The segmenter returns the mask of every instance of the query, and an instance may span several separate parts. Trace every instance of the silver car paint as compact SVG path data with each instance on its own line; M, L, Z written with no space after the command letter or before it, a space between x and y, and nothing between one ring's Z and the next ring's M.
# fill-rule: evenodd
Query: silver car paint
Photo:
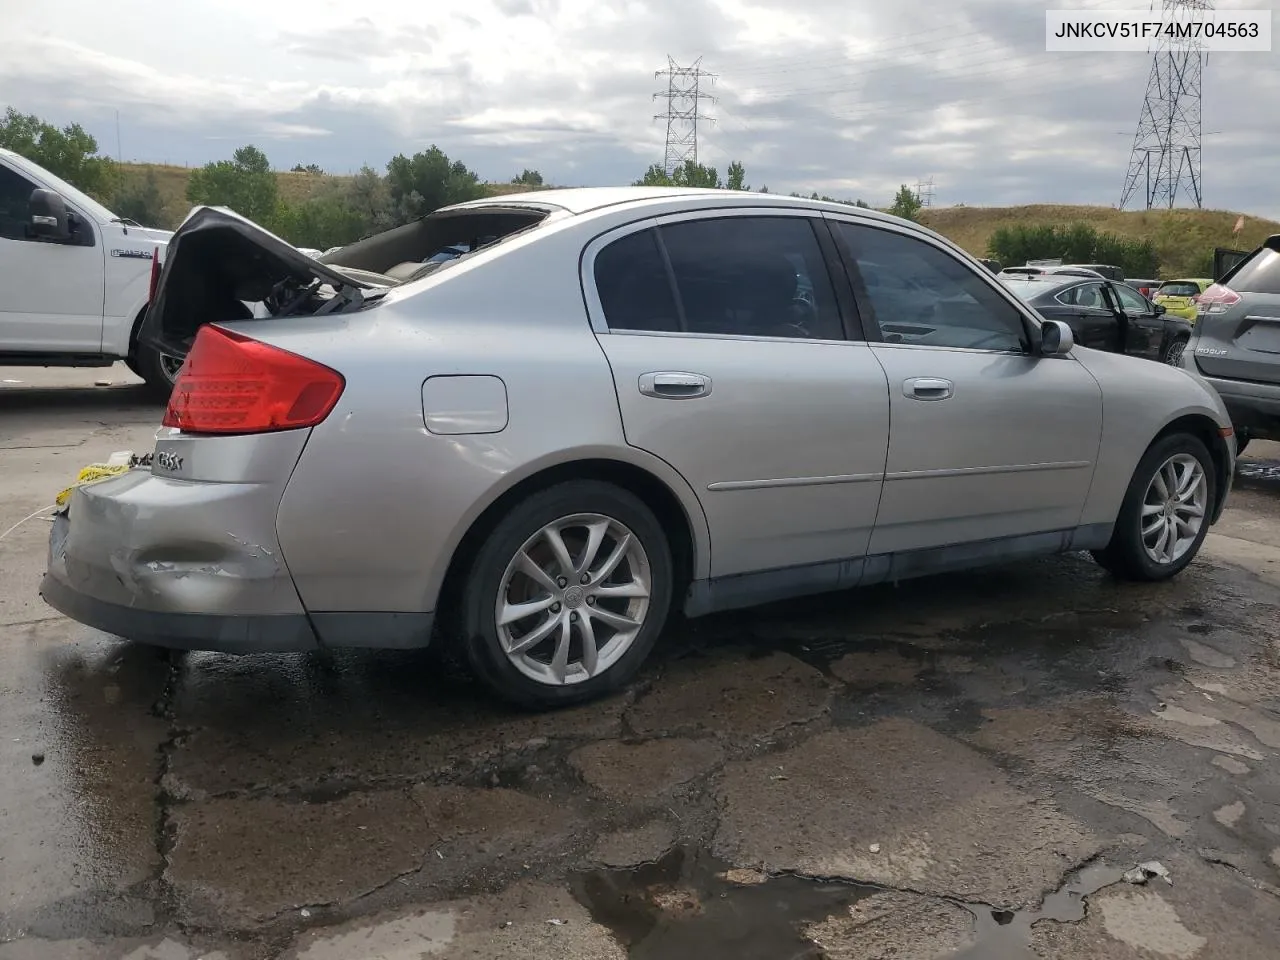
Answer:
M186 609L199 595L106 589L117 558L105 543L118 538L121 556L168 564L193 542L279 547L274 570L297 590L292 602L284 589L225 596L224 613L296 611L298 599L308 613L432 612L457 545L477 518L502 495L548 468L592 459L630 465L661 482L679 502L692 539L694 579L973 539L1066 530L1065 538L1041 538L1036 544L1067 544L1077 523L1110 529L1136 464L1156 433L1179 415L1198 414L1225 428L1230 423L1216 394L1180 371L1144 360L1077 348L1070 357L1030 359L986 352L753 338L643 337L592 331L593 285L583 282L583 252L602 234L661 215L746 208L874 221L930 239L967 263L1034 325L1039 319L974 259L931 231L879 214L793 198L730 191L617 190L548 192L469 204L554 204L572 212L403 287L367 313L234 324L247 334L330 365L346 377L347 387L330 418L312 430L241 438L161 437L156 450L182 451L181 480L131 477L76 491L68 549L101 577L92 588L120 601ZM494 377L504 385L509 420L498 432L455 434L428 431L423 384L439 376ZM712 375L713 392L703 400L670 401L638 396L637 374L667 369ZM942 403L917 403L902 396L901 381L915 375L953 380L956 396ZM763 386L777 383L777 358L808 379L777 389L805 407L805 424L794 411L771 409ZM888 446L886 415L895 405L911 435ZM196 505L230 503L223 493L244 486L234 517ZM83 506L120 493L120 506ZM872 504L887 522L881 539Z

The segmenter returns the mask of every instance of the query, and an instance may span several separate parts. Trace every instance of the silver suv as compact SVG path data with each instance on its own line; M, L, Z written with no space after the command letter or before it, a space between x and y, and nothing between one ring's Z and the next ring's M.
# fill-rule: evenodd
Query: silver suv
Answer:
M1197 298L1197 319L1191 340L1183 355L1183 365L1200 372L1223 398L1236 430L1237 452L1242 451L1250 438L1280 440L1280 235L1274 235Z

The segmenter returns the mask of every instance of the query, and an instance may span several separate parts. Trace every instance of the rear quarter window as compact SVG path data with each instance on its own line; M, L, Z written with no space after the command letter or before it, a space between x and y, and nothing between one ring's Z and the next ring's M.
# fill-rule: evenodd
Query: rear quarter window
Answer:
M1280 252L1265 247L1244 263L1232 277L1227 280L1227 285L1233 290L1239 293L1254 293L1280 295Z

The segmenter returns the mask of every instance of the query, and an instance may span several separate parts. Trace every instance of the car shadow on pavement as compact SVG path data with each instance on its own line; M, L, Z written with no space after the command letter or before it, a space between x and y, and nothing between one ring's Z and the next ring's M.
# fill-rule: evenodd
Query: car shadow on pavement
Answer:
M125 384L121 385L94 387L70 386L60 387L32 386L0 388L0 415L9 412L57 411L61 412L96 411L105 408L116 410L163 410L164 405L144 384Z

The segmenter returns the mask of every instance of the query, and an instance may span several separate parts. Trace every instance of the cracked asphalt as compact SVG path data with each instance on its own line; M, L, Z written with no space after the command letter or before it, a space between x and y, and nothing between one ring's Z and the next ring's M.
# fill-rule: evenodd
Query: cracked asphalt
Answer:
M829 960L1275 958L1280 906L1280 444L1251 446L1229 507L1198 560L1171 585L1116 585L1086 557L1072 556L807 600L673 626L640 681L614 700L537 717L506 711L428 653L345 652L312 656L173 655L128 645L57 616L37 598L49 524L33 518L0 540L0 960L416 960L420 958L825 958ZM39 509L86 464L122 449L147 449L159 417L121 367L106 371L0 370L0 417L0 533ZM1122 874L1153 860L1169 873L1132 884Z

